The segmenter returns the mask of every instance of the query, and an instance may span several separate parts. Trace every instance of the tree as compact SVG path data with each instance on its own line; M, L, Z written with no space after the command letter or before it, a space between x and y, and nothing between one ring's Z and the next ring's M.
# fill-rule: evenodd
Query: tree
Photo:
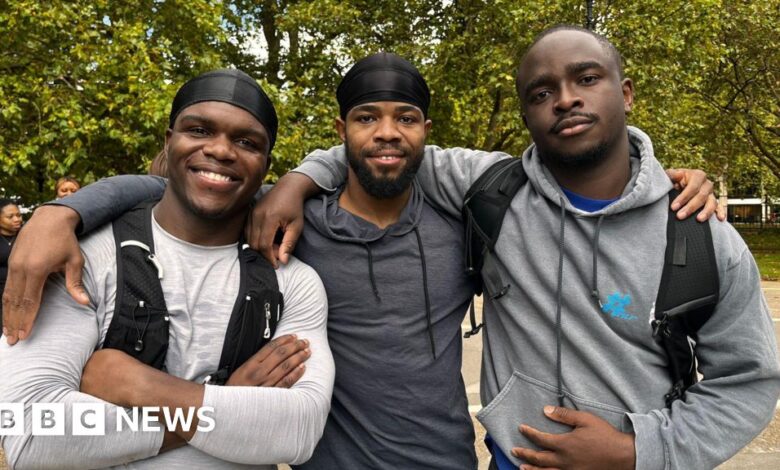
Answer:
M143 172L148 161L161 148L169 104L178 83L194 74L222 65L222 53L228 43L221 19L224 7L219 3L204 1L163 1L113 2L106 0L53 1L9 0L0 9L0 31L5 39L5 46L0 53L0 102L4 103L0 113L0 166L3 175L0 186L8 194L22 197L26 203L35 203L52 198L54 179L69 173L86 183L107 175Z

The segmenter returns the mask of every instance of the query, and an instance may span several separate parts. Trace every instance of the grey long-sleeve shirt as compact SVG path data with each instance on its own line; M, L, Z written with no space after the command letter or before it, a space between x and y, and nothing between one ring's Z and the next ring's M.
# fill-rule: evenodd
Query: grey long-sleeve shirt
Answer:
M38 320L30 338L13 347L0 344L0 366L5 380L0 381L0 402L22 402L26 404L25 435L1 438L9 464L15 468L100 468L128 463L129 468L195 469L200 468L275 468L269 464L307 461L320 437L327 417L335 370L326 335L327 302L321 281L311 268L296 259L276 272L285 301L285 312L275 334L295 333L311 342L312 355L307 362L305 375L290 389L206 386L203 407L214 407L215 428L209 432L198 431L187 446L157 456L163 437L163 432L133 432L126 426L123 432L116 432L117 407L106 403L106 436L74 436L70 434L72 404L101 401L79 391L81 370L93 351L101 345L113 314L116 286L115 243L110 225L105 227L81 241L85 258L84 283L92 301L89 306L78 305L68 296L62 276L55 276L47 283ZM163 289L171 320L169 349L165 364L170 374L200 383L207 374L217 369L227 324L238 292L240 270L235 244L221 247L201 247L174 238L154 223L153 230L157 255L164 268ZM66 436L32 436L29 404L33 402L64 403L66 411Z

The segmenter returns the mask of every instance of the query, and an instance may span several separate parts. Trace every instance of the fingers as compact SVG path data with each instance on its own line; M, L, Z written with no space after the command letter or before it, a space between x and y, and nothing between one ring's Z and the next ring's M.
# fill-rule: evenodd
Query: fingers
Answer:
M278 265L274 255L273 244L275 235L279 226L279 222L267 214L264 205L258 204L253 210L252 214L248 221L249 225L247 229L249 235L247 239L251 247L257 251L265 258L277 269Z
M545 416L554 421L574 427L584 426L589 424L593 424L594 419L599 420L595 415L585 412L569 408L553 406L547 405L543 409ZM550 436L557 437L561 435L551 434ZM545 446L546 448L550 448L549 446Z
M560 459L554 452L548 451L537 451L525 448L512 448L512 455L526 463L519 468L538 469L545 468L543 469L558 468L561 464Z
M261 362L265 362L278 348L288 344L293 343L297 340L297 336L293 334L287 334L275 338L262 347L249 361Z
M8 281L3 297L4 332L9 345L13 345L19 340L23 340L29 337L34 321L37 315L44 285L49 273L47 269L37 265L20 266L13 256L9 261Z
M527 425L521 425L519 429L522 434L532 442L541 448L551 450L557 450L559 446L560 435L547 433L538 430Z
M76 302L83 305L88 305L90 300L82 283L82 276L84 264L84 259L80 251L79 251L67 261L65 266L66 286L69 293Z
M274 354L270 357L268 366L275 364L260 385L265 386L272 386L288 388L294 384L303 373L303 369L296 370L310 357L311 352L309 348L309 342L306 340L299 340L293 343L277 348Z
M697 181L700 178L691 178L690 182L675 199L672 204L672 210L677 210L677 218L684 219L697 210L704 207L713 191L713 184L709 180ZM706 217L711 216L713 211L711 209ZM676 208L680 208L678 211Z
M279 260L284 264L288 264L290 256L293 252L298 239L300 236L303 229L303 220L297 219L290 223L285 227L283 239L279 246Z
M716 211L717 211L716 215L719 221L723 222L727 220L727 208L726 206L719 203Z

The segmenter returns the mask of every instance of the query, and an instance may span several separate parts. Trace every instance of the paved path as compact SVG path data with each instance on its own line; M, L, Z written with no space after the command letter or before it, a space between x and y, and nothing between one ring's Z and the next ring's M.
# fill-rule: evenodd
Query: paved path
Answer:
M768 428L739 454L718 468L718 470L751 470L780 469L780 411L776 411L774 419ZM467 390L472 417L481 407L479 396L479 374L481 363L482 338L478 337L468 340L464 340L464 354L462 371ZM776 338L780 345L780 282L763 282L762 287L772 313ZM484 434L484 430L478 422L474 420L477 433L476 446L480 462L479 470L486 470L489 459L489 455L482 441ZM463 324L464 332L471 328L467 317Z

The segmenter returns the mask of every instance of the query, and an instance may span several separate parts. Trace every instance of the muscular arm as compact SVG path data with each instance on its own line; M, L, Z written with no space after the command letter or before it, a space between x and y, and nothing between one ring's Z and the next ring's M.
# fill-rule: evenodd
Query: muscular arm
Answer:
M123 432L116 432L117 407L79 391L79 383L82 369L98 343L100 322L96 304L84 306L72 302L65 288L64 279L59 275L51 278L45 289L43 306L37 328L30 340L14 347L0 344L0 365L4 378L0 383L0 402L25 403L25 432L21 436L4 436L1 441L11 468L101 468L155 456L163 443L163 432L132 432L126 426ZM64 404L66 420L64 436L32 436L30 405L37 402ZM73 408L75 403L105 403L105 436L75 436L71 435ZM95 300L99 282L93 281L89 268L85 276L85 284Z
M82 390L93 391L106 400L126 406L151 406L184 409L206 407L213 408L214 430L198 431L199 424L197 417L189 428L178 427L174 432L194 447L217 458L245 464L272 464L282 462L300 463L308 459L321 435L327 415L333 380L333 366L325 331L326 302L323 287L311 268L295 261L280 274L280 287L285 295L286 305L276 338L292 331L309 342L311 352L303 377L289 389L249 386L205 386L175 377L145 365L119 351L107 350L99 351L86 367ZM280 341L276 350L292 349L292 343ZM242 369L253 364L262 354L250 358ZM244 380L247 385L257 383Z

